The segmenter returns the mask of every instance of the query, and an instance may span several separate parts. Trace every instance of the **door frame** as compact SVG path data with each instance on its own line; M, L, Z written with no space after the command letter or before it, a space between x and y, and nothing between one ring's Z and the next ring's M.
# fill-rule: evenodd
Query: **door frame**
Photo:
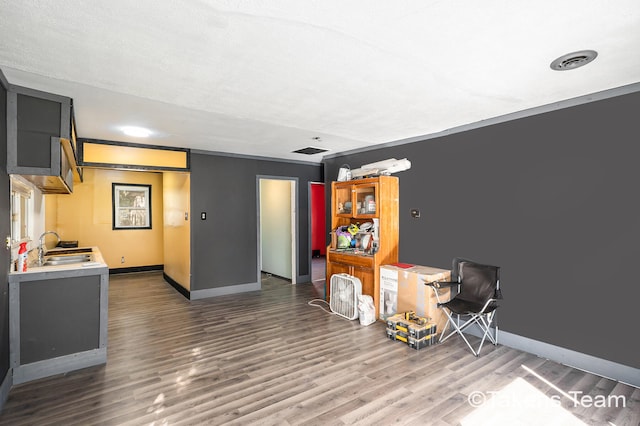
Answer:
M0 356L7 361L6 365L0 365L0 411L2 410L8 397L10 389L13 385L12 367L10 362L11 356L9 323L5 322L2 330L0 330ZM0 208L0 238L11 240L11 201L10 178L8 174L2 173L0 176L0 197L3 207ZM0 258L0 278L3 282L0 286L0 311L8 312L9 304L9 288L8 277L10 272L9 267L12 256L11 245L10 243L1 251ZM6 115L6 100L10 85L1 69L0 71L0 85L5 92L5 106L0 108L4 113L0 119L5 124L0 126L4 128L4 134L0 136L0 148L5 152L0 157L2 161L0 168L6 172L6 157L7 145L6 126L8 125ZM6 320L10 317L6 313Z
M313 278L313 253L312 246L313 248L312 217L313 212L312 195L312 185L323 185L325 192L325 209L323 213L325 216L325 229L322 231L325 236L325 246L326 244L326 220L327 216L326 209L326 183L322 181L308 181L308 202L308 219L307 217L308 225L308 249L309 279L314 285ZM325 288L326 286L326 276L325 278ZM326 265L325 270L326 272ZM325 292L326 294L326 287Z
M256 190L257 204L256 202L257 228L257 282L261 284L261 268L262 252L261 229L261 220L260 211L262 199L261 199L260 180L285 180L291 182L291 239L292 253L291 266L292 266L291 277L292 285L300 281L298 273L298 256L299 240L298 236L299 208L298 204L299 198L298 194L299 180L297 177L262 175L256 175Z

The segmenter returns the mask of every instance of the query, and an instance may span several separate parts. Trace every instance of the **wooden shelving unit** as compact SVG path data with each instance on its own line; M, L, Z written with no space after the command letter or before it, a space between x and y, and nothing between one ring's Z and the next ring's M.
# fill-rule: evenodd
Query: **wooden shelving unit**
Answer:
M330 244L327 249L326 295L328 301L330 298L330 278L333 274L342 273L347 273L360 279L363 289L363 293L373 297L378 318L380 290L380 265L398 263L399 217L399 181L397 177L389 176L378 177L332 183L331 214L331 226L332 232L339 227L354 224L361 225L367 222L377 223L377 250L374 254L368 251L338 249L334 243Z

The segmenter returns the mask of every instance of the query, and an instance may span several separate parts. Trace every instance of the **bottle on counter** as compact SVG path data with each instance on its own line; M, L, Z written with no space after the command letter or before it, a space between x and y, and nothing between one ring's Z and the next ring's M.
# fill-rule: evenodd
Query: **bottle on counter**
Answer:
M27 259L28 255L27 251L26 242L22 242L21 244L20 242L20 247L18 253L18 258L17 271L20 272L26 272L27 270L27 264L28 260Z

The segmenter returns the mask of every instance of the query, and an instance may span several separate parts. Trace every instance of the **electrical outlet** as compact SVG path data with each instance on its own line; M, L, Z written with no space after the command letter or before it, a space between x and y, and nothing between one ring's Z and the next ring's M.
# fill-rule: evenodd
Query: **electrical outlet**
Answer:
M123 255L121 258L121 263L124 264L125 262L125 258Z

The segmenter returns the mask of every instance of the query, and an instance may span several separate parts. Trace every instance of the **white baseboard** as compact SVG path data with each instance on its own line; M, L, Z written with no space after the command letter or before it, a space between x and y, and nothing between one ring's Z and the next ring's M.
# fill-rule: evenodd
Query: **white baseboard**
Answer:
M106 363L107 359L107 352L106 348L101 348L72 354L22 365L13 368L13 384L19 384L58 374L61 374L76 370Z
M248 283L244 284L229 286L212 288L200 290L191 290L189 294L189 300L195 300L225 295L248 292L253 291L257 291L261 290L261 283Z
M561 347L538 341L504 331L499 331L498 343L506 346L525 351L556 362L623 383L640 388L640 369L635 368L604 359Z
M509 347L531 353L543 358L606 378L610 379L639 388L640 388L640 369L621 364L565 348L542 342L505 331L499 330L498 335L498 343ZM478 337L482 336L478 328L474 326L464 330L468 333ZM485 341L485 345L492 343Z

